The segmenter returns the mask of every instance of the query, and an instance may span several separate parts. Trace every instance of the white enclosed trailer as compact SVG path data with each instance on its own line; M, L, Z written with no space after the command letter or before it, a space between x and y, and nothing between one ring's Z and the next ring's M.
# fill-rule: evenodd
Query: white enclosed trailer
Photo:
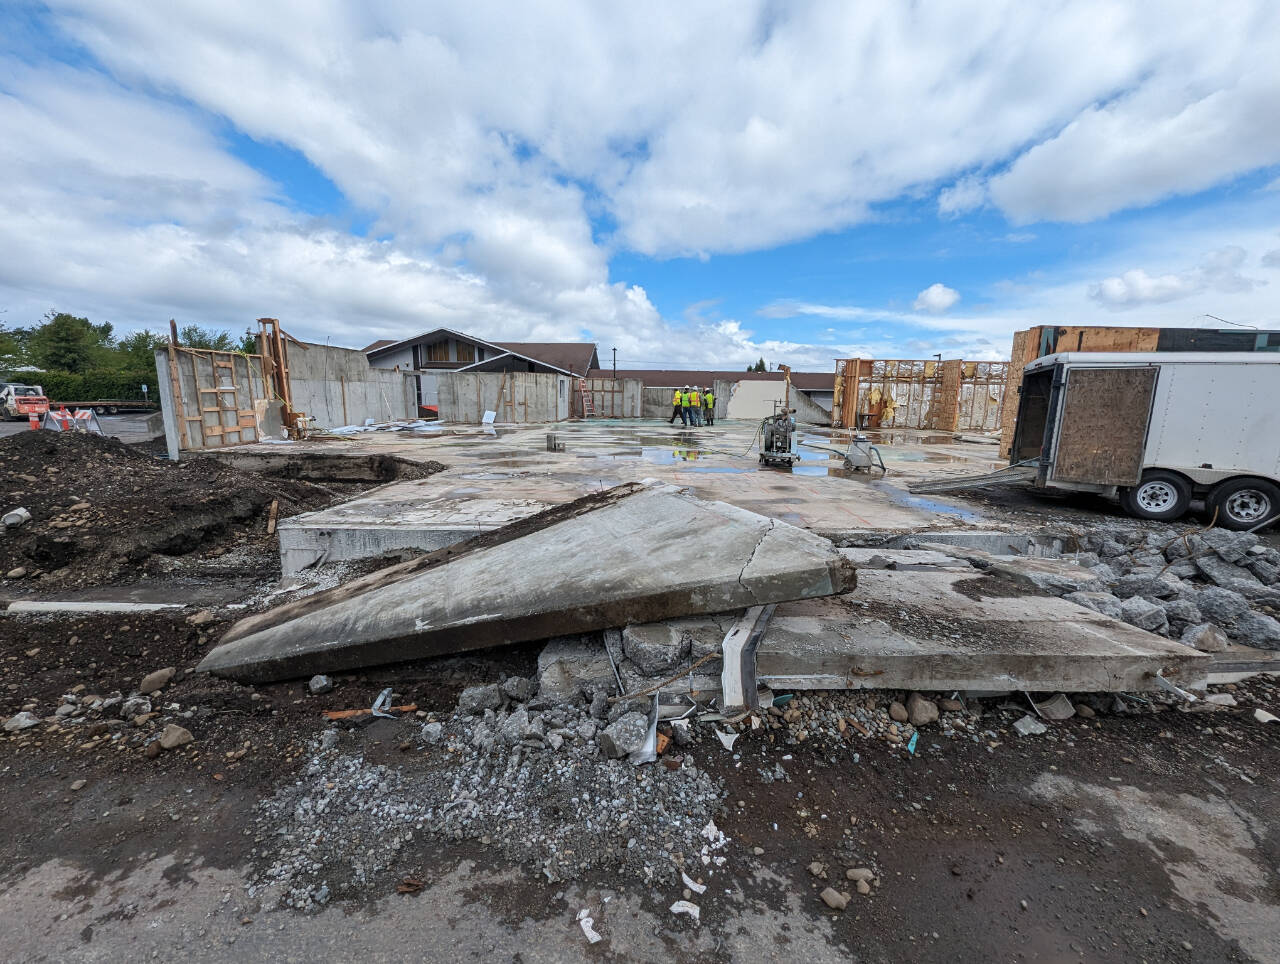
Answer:
M1037 358L1024 371L1010 464L1034 466L1038 487L1093 492L1118 498L1130 515L1168 521L1184 515L1193 499L1201 498L1222 527L1252 529L1280 517L1280 353L1066 353Z

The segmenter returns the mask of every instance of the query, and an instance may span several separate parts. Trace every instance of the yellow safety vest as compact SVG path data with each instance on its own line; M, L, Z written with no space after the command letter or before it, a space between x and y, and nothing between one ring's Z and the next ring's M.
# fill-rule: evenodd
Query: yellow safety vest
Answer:
M714 407L714 393L708 392L705 397L706 407Z
M700 406L700 394L695 391L691 393L691 406L696 407Z
M682 398L682 407L689 407L691 404L691 397L690 393L683 393Z
M682 398L683 398L681 391L676 391L674 395L673 406L677 407L681 407L683 404Z

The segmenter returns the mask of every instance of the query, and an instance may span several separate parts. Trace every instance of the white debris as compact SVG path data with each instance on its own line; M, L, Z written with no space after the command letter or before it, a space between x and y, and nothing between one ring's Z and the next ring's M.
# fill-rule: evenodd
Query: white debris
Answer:
M594 944L602 940L602 936L594 929L594 920L589 914L589 910L585 908L578 912L577 919L583 932L590 944Z
M684 885L690 890L701 895L706 889L706 885L699 884L690 878L686 873L682 871L681 875Z
M1022 736L1037 735L1045 733L1048 729L1043 723L1028 714L1014 723L1013 727L1018 734Z
M673 903L669 909L674 914L684 914L689 916L696 922L700 922L700 909L697 905L685 900L678 900Z
M1280 718L1273 714L1263 709L1255 709L1254 717L1256 721L1261 723L1280 722Z
M729 733L722 731L718 728L714 728L716 734L721 742L727 750L732 750L735 742L739 738L740 734L736 732Z

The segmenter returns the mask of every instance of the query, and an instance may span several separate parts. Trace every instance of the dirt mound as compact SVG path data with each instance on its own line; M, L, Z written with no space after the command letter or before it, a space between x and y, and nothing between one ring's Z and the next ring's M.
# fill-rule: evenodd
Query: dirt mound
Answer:
M334 500L334 492L308 482L274 479L237 471L209 458L172 463L135 450L117 440L92 435L36 431L0 439L0 505L6 510L24 506L32 515L30 523L0 533L0 573L26 568L26 577L44 575L41 585L90 584L129 579L151 555L179 556L265 535L265 518L273 501L278 501L278 518L325 506Z

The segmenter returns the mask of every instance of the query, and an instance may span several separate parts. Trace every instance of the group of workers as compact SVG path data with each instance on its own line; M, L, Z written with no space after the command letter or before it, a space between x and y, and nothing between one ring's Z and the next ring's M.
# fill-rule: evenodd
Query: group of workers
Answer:
M675 391L673 399L673 411L668 424L672 424L679 417L684 425L693 426L714 425L715 397L713 390L709 387L703 390L687 385Z

